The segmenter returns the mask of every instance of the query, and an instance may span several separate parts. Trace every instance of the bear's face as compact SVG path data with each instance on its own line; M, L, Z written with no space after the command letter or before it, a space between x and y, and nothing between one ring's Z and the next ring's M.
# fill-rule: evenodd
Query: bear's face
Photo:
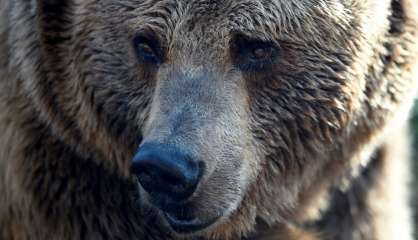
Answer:
M54 84L67 90L56 100L81 131L80 149L92 148L105 163L116 167L123 176L137 176L141 200L139 205L148 206L157 211L175 233L198 235L204 232L225 236L246 232L253 227L256 217L273 222L291 216L301 197L301 192L306 191L315 183L327 165L329 158L352 132L341 131L356 121L355 112L361 108L366 86L363 75L367 68L368 60L359 65L357 57L372 58L371 54L362 48L361 41L377 42L380 26L368 26L368 32L363 31L364 23L355 19L354 6L360 8L365 6L332 1L264 1L260 0L224 1L125 0L121 1L82 1L66 9L68 29L62 28L55 34L65 40L55 43L60 52L61 69L65 77ZM367 19L374 23L379 16L370 15Z

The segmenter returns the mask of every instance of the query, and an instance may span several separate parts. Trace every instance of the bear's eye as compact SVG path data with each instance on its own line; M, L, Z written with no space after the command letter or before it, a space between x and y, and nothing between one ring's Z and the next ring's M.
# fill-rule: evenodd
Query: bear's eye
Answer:
M155 64L159 65L162 61L162 55L159 42L156 38L149 37L143 36L138 36L134 38L133 42L134 48L136 52L138 57L142 60L149 63Z
M258 40L249 39L245 37L238 37L234 40L233 49L233 53L235 64L238 68L244 71L253 71L260 70L273 64L277 58L279 53L279 49L274 43Z
M251 59L256 61L261 60L269 59L273 57L274 51L275 50L271 47L262 48L264 47L259 47L254 49L253 49L250 58L251 56Z

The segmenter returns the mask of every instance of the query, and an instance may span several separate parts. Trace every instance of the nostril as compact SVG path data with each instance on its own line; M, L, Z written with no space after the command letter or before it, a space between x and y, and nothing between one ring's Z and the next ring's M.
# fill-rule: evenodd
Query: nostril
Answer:
M174 173L166 172L167 173L162 173L161 180L164 182L169 183L176 186L183 185L187 184L187 180L183 175Z
M170 148L164 145L150 144L144 144L135 156L132 165L132 172L137 175L140 183L147 192L151 194L155 193L176 199L184 199L190 197L193 193L198 183L201 174L201 170L198 165L187 155L183 153L178 149Z
M143 166L138 166L140 167L139 171L136 172L136 175L141 177L143 180L150 181L154 178L153 175L153 171L146 166L148 165L141 165Z

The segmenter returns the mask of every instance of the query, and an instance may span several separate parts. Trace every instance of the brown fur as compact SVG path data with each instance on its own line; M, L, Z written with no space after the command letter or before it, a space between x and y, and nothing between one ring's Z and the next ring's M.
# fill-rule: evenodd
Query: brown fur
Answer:
M285 0L270 1L258 0L212 1L208 0L100 0L32 0L0 0L0 239L24 240L53 239L242 239L363 240L412 239L412 226L408 203L408 144L405 123L416 93L418 70L418 2L414 0ZM188 149L195 158L203 159L207 167L202 183L196 191L189 209L203 219L221 213L221 219L208 229L188 236L174 234L129 171L132 157L141 143L157 141ZM238 69L232 43L238 34L280 45L280 57L264 71L246 72ZM138 61L130 41L139 31L157 36L164 52L164 64L154 66Z

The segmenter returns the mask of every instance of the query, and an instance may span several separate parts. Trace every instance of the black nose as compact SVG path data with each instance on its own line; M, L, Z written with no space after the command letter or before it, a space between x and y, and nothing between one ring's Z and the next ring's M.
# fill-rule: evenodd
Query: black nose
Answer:
M142 187L151 195L157 195L179 201L187 199L194 193L202 173L202 168L186 154L179 149L167 146L168 145L148 143L143 145L134 157L131 170L135 174L136 174Z

